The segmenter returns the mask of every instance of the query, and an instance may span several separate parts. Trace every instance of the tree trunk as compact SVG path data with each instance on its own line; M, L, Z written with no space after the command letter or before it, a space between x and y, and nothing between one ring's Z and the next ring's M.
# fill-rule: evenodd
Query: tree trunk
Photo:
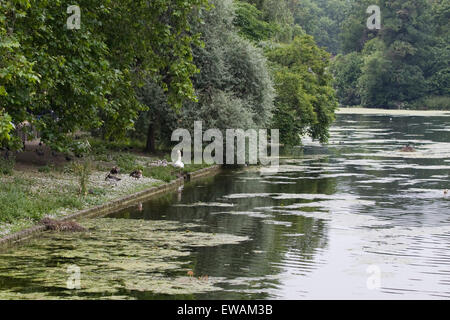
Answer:
M155 133L155 124L152 122L150 122L148 130L147 138L146 151L151 153L155 153L156 152Z

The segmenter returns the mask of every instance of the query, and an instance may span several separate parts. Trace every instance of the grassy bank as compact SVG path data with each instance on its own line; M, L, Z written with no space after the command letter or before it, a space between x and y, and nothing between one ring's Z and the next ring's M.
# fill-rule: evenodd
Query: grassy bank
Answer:
M56 218L105 203L114 199L148 189L174 180L186 173L196 171L209 165L186 165L184 169L176 168L169 164L171 155L150 156L142 152L139 147L108 145L98 141L91 141L92 151L90 157L70 159L70 161L54 161L50 154L45 164L38 165L21 160L16 163L2 161L0 165L0 226L0 237L19 231L33 225L45 216ZM111 169L116 166L120 168L120 173L116 175L121 181L105 180ZM135 179L129 175L135 170L141 170L143 175L142 179ZM81 179L84 174L85 193L81 192Z
M428 110L410 110L388 109L374 108L352 107L346 108L341 108L336 111L336 114L356 114L391 115L393 116L398 115L421 116L450 116L450 111Z

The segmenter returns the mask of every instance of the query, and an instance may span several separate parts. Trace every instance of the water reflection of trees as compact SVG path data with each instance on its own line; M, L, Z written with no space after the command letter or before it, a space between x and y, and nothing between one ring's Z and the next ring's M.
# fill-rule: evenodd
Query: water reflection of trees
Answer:
M197 222L202 225L201 231L217 233L228 233L247 236L252 240L236 245L225 245L218 247L206 247L195 249L191 266L196 275L207 275L236 281L226 281L221 285L226 289L234 289L227 294L227 298L264 298L268 295L261 290L244 295L236 292L236 289L249 289L249 279L254 279L251 283L254 288L264 289L275 287L279 284L276 276L282 273L286 263L295 265L295 261L286 261L286 255L301 263L294 267L310 266L301 271L309 272L316 266L315 257L317 250L327 247L327 224L321 220L297 215L275 212L269 208L280 207L299 202L299 199L278 200L268 197L249 197L238 199L227 199L223 197L230 194L275 194L286 193L331 194L335 192L335 179L297 180L295 184L279 184L261 183L261 180L252 180L259 176L255 173L241 173L225 172L224 174L186 186L181 199L181 204L190 204L202 202L214 202L233 203L235 207L204 207L200 206L188 207L171 206L179 201L176 193L156 199L144 205L144 213L127 210L116 216L152 219L167 219L185 222ZM286 223L282 225L266 223L264 218L241 214L226 214L233 211L246 212L250 211L268 215L268 219ZM224 292L206 296L209 297L224 298Z

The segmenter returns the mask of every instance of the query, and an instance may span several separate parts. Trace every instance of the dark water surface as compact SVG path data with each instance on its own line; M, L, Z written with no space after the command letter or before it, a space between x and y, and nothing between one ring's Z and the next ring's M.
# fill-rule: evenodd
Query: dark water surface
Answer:
M450 298L450 195L444 195L443 189L450 188L450 117L340 115L331 132L330 144L323 146L309 141L282 160L279 172L268 175L255 168L243 171L226 171L218 176L185 186L184 191L159 198L144 204L144 210L129 209L106 218L84 221L92 231L85 235L47 235L26 245L0 254L0 298L115 298L148 299L180 298L195 299L230 299L375 298L394 299L417 298ZM81 290L67 290L68 266L80 267ZM403 153L398 150L409 142L417 149L415 153Z

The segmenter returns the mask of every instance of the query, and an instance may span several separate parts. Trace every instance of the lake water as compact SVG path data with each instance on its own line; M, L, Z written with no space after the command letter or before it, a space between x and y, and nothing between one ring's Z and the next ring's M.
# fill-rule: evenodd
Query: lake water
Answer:
M413 116L347 115L341 114L332 129L330 143L323 146L306 140L303 148L297 148L284 158L278 172L268 175L255 168L241 171L225 171L217 176L185 186L183 191L161 197L144 204L142 212L133 207L105 218L82 221L91 230L85 234L48 234L25 245L0 253L0 298L41 298L45 299L76 298L155 299L283 299L348 298L363 299L450 298L450 195L444 195L444 189L450 188L450 118L442 116ZM409 142L418 152L406 153L398 151ZM78 290L67 290L74 283Z

